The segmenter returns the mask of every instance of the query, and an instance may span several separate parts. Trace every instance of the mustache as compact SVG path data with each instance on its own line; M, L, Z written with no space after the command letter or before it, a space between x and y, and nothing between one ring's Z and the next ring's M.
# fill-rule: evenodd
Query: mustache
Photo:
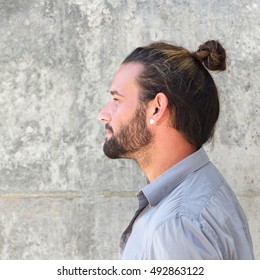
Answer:
M105 127L106 130L108 130L113 133L113 128L108 124L106 124Z

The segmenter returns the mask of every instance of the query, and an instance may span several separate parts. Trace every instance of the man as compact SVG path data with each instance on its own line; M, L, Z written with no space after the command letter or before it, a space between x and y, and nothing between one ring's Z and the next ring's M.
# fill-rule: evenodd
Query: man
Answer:
M219 104L217 88L208 70L226 70L226 52L218 41L208 41L193 53L181 47L159 42L134 50L123 62L111 84L111 99L99 114L99 119L105 123L106 139L103 149L108 158L129 158L135 160L147 177L148 183L138 194L139 208L121 238L121 259L254 259L252 243L246 218L233 192L215 167L209 160L202 146L211 139L219 113Z

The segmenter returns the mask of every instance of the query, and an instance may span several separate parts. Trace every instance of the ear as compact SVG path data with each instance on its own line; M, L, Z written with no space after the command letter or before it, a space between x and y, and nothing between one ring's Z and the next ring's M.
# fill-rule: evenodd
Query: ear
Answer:
M154 99L149 102L148 109L148 117L150 121L150 125L151 123L156 124L160 122L165 119L169 112L168 111L168 104L169 102L167 97L164 93L160 92L159 92ZM152 120L154 121L151 122L151 119Z

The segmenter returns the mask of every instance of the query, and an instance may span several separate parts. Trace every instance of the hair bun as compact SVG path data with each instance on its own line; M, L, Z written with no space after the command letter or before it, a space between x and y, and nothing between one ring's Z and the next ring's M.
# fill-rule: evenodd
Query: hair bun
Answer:
M223 72L226 68L226 54L225 50L219 42L214 40L210 40L200 46L198 50L194 53L193 54L196 58L202 62L204 66L210 70L216 71L218 70Z

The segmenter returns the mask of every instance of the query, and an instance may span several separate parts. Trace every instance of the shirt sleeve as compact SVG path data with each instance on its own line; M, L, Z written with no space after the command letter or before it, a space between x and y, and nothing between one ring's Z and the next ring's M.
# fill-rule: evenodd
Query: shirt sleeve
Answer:
M157 259L164 260L162 259L190 260L194 259L199 260L207 259L208 260L214 260L223 259L221 252L218 247L217 243L212 242L214 239L211 232L196 220L194 220L183 216L169 219L160 224L156 229L147 244L147 248L146 255L147 259Z

